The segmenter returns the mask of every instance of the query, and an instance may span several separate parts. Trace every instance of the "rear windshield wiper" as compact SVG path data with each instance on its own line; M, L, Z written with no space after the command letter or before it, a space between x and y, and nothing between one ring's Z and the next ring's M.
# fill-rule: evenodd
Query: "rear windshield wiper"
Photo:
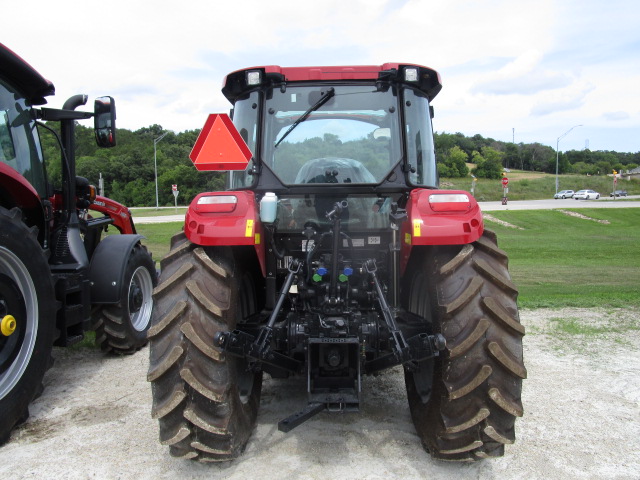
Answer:
M329 88L320 98L320 99L298 118L288 129L284 134L277 142L273 148L277 148L280 143L301 123L307 119L311 113L315 111L325 104L327 101L335 95L335 88Z

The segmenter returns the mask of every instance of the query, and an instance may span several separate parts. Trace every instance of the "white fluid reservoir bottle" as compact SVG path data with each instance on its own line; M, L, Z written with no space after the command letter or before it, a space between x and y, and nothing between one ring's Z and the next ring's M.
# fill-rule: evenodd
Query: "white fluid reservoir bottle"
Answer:
M272 223L276 221L277 205L278 199L274 192L266 192L260 202L260 218L263 223Z

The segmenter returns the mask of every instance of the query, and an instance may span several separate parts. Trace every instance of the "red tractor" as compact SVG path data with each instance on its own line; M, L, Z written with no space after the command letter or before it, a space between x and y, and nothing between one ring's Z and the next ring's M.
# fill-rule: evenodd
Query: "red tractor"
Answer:
M439 190L433 139L431 102L442 87L437 71L418 65L392 63L376 66L285 68L270 66L235 71L227 76L222 91L232 105L233 124L226 115L210 116L190 156L199 170L229 170L226 191L198 194L187 211L183 232L173 238L170 252L162 261L150 337L150 366L148 374L153 396L152 417L159 419L161 443L169 446L171 455L203 461L224 461L241 455L256 423L263 372L279 379L301 374L306 380L308 402L279 423L280 431L289 431L319 412L356 412L363 400L361 385L365 376L402 365L411 416L424 447L435 459L472 460L503 455L504 445L515 442L514 419L522 415L521 384L526 375L522 346L523 331L516 303L518 290L509 277L507 254L497 247L496 236L484 228L481 210L473 197L465 191Z
M115 146L115 104L111 97L97 98L93 113L76 111L77 107L86 103L86 95L74 95L59 109L35 107L46 103L45 97L54 94L54 86L11 50L0 43L0 254L0 437L0 444L6 441L13 427L28 417L28 404L41 392L43 375L52 363L52 346L69 346L82 339L86 330L95 329L97 342L103 350L126 353L135 351L145 344L153 305L152 293L157 277L154 263L136 231L128 209L114 201L96 195L96 189L84 178L75 176L75 121L94 117L97 144L102 147ZM52 185L47 177L38 128L45 128L57 138L61 152L61 177L59 185ZM111 224L123 235L101 236ZM51 128L53 122L60 122L60 134Z

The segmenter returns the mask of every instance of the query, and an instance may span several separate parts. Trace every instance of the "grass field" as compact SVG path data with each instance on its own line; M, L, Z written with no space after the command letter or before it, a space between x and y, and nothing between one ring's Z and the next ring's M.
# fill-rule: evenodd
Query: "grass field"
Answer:
M509 200L524 200L547 199L552 198L555 193L555 175L538 172L512 170L508 173L509 183L509 190L508 194ZM585 189L592 189L607 197L613 190L613 178L605 176L559 175L559 190L568 189L576 190ZM503 192L500 180L479 179L475 184L474 197L479 201L496 201L501 199ZM441 178L441 187L447 189L455 189L471 191L471 178ZM620 179L617 184L616 189L622 189L627 190L629 195L640 195L640 178L630 180Z
M510 256L510 274L520 290L519 303L523 308L559 307L611 307L640 306L640 208L620 209L580 209L575 211L589 219L567 215L557 210L511 211L490 212L493 217L521 228L512 228L487 220L484 225L498 234L499 245ZM172 235L181 230L182 222L138 225L138 231L147 237L145 243L153 253L155 261L159 260L169 251L169 241Z
M485 225L497 233L500 247L509 254L511 276L520 289L519 305L528 308L573 306L578 307L607 307L640 306L640 208L620 209L582 209L574 211L589 219L568 215L556 210L544 211L509 211L491 212L492 216L522 229L511 228L489 221Z
M153 257L159 269L159 261L168 253L170 246L170 240L173 235L181 231L183 227L183 222L172 222L168 223L144 224L135 225L138 233L147 237L143 242L153 255Z
M172 215L179 214L185 214L187 210L187 207L178 206L177 208L162 208L158 209L152 208L145 208L139 207L130 209L133 217L151 217Z

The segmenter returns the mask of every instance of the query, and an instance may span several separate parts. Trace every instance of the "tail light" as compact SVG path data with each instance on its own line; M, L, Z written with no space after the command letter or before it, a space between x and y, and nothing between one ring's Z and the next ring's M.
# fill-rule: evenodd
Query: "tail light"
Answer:
M459 193L439 193L437 194L430 194L428 199L431 209L435 212L465 212L471 210L471 202L469 197L467 194Z
M234 211L238 202L238 198L234 195L209 195L207 196L202 196L198 199L194 208L197 213L230 213Z

